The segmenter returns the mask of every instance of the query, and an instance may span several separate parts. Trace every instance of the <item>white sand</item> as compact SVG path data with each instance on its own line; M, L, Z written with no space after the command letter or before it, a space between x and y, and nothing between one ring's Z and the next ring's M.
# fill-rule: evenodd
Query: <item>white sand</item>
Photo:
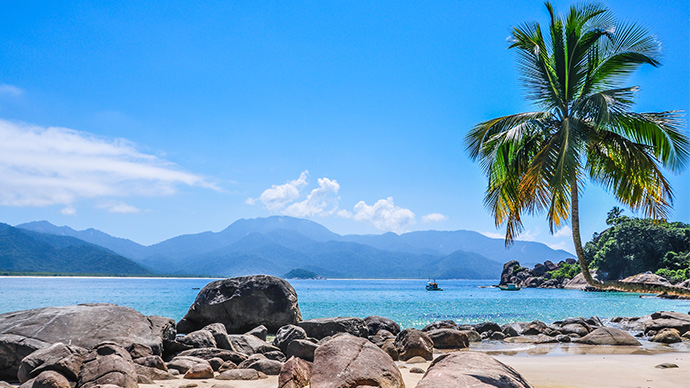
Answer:
M554 355L553 352L538 351L513 355L499 354L492 354L495 358L517 370L534 388L690 388L690 352L653 353L649 352L636 352L632 355L630 350L613 347L588 347L577 351ZM277 388L277 376L269 376L268 379L253 381L227 381L211 379L199 380L186 380L156 381L153 385L140 384L140 388L182 388L186 385L195 384L199 388L231 388ZM408 364L398 362L403 377L407 388L414 388L424 375L409 372L412 367L419 367L426 370L430 363L418 364ZM680 368L662 369L654 367L663 363L677 364Z

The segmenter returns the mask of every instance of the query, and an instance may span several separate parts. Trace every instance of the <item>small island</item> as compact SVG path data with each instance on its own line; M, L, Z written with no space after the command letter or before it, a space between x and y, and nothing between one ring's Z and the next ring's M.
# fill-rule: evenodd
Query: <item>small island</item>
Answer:
M325 279L325 278L311 271L302 268L294 269L283 275L283 279Z

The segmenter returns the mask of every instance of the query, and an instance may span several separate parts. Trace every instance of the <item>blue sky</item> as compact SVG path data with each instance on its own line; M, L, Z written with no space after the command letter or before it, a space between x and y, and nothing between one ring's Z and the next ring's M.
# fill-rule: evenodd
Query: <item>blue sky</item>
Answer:
M506 48L511 28L531 19L546 22L547 14L541 0L470 2L369 2L347 1L309 2L169 2L165 1L113 2L3 2L0 18L0 170L0 222L15 224L41 219L79 229L92 227L148 245L181 234L221 230L237 219L286 214L313 219L338 233L380 233L387 231L471 229L493 236L502 235L482 203L486 180L464 151L463 136L474 124L501 115L531 110L519 85L515 53ZM685 1L607 1L619 19L640 22L656 35L664 46L661 68L642 68L628 82L641 86L636 111L689 110L690 81L690 5ZM605 227L606 212L617 203L611 196L589 183L581 203L584 241ZM551 236L543 215L527 219L523 237L573 251L568 227ZM690 222L690 171L670 176L677 196L672 220ZM555 1L556 9L564 12L571 2Z

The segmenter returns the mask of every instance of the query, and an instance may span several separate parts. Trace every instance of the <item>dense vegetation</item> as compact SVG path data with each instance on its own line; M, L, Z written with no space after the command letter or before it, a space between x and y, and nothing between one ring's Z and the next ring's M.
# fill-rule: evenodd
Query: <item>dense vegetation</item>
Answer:
M592 266L609 273L612 278L622 278L643 272L650 271L667 278L673 282L681 281L690 278L690 225L678 222L668 222L622 216L620 209L614 208L610 213L606 223L612 226L592 239L585 247L585 255Z

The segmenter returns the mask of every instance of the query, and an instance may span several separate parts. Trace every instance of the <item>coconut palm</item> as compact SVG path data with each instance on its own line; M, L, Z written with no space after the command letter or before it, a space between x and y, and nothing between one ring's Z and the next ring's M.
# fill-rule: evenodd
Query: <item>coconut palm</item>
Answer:
M565 17L555 14L552 5L546 2L550 22L546 35L537 22L527 23L513 29L510 48L517 50L521 75L529 98L540 111L521 113L495 118L477 125L465 136L466 146L473 160L478 160L488 179L485 203L495 217L496 226L506 226L506 245L523 230L522 215L546 212L551 232L569 220L578 260L584 276L589 284L601 288L614 288L631 291L665 291L651 286L612 281L601 282L592 278L585 259L580 236L579 198L588 178L611 192L620 202L650 218L665 219L672 204L673 196L672 188L662 172L662 167L676 173L686 165L690 148L688 139L682 132L681 112L636 113L630 110L638 87L622 86L625 77L644 64L658 66L659 45L656 39L640 26L629 23L617 23L608 9L598 4L585 4L571 7ZM666 292L682 292L673 287Z

